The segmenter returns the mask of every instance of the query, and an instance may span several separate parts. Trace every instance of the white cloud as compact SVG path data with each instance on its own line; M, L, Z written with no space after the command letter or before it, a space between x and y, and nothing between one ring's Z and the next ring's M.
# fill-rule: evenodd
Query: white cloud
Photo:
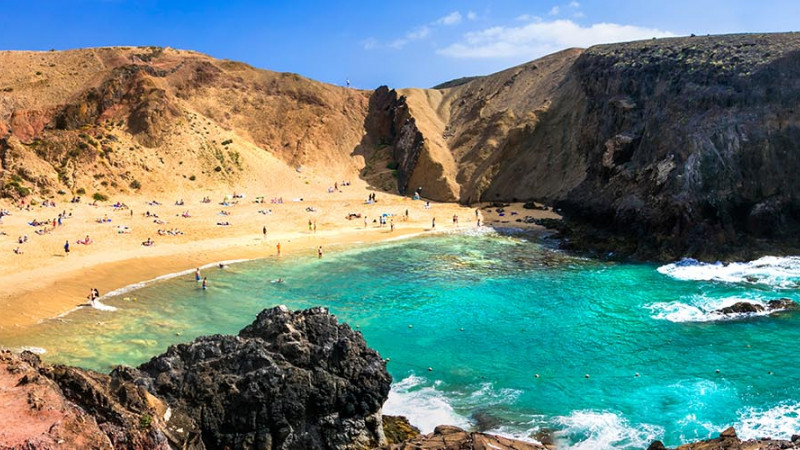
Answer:
M571 1L568 6L572 8L578 8L580 7L580 3L576 1Z
M401 49L405 46L411 42L424 39L429 36L430 30L428 26L424 26L417 29L407 33L403 38L397 39L390 43L389 46L395 49Z
M460 12L456 11L435 21L434 24L439 25L455 25L460 23L462 19Z
M585 14L583 12L579 11L572 15L573 18L584 18L585 16Z
M537 20L542 20L537 16L536 16L528 14L523 14L521 15L516 17L516 20L519 21L527 22Z
M373 49L379 46L379 44L378 40L373 37L370 37L361 42L362 45L364 49L369 50Z
M470 10L470 11L467 12L467 19L471 21L477 20L478 17L476 13Z
M619 42L652 38L674 36L671 32L629 25L622 25L610 23L598 23L585 28L569 20L555 20L546 22L542 21L531 23L516 27L508 27L498 26L464 34L461 41L438 50L437 53L454 58L516 58L523 57L532 59L570 47L586 47L597 44Z
M561 9L557 6L553 6L548 13L550 15L558 15L560 10Z

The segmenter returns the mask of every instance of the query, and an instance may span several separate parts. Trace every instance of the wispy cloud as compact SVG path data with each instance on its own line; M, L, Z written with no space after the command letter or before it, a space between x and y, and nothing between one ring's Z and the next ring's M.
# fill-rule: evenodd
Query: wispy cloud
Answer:
M439 25L454 25L459 24L462 20L462 16L459 11L455 11L435 21L434 24Z
M455 58L508 58L525 57L533 59L565 48L576 47L584 47L604 43L620 42L658 37L674 36L672 32L656 29L610 23L598 23L585 28L569 20L554 20L552 21L538 21L515 27L497 26L464 34L460 41L438 50L439 54Z
M568 6L572 8L578 8L580 7L580 3L576 1L571 1Z
M395 40L390 43L389 47L396 49L401 49L405 46L411 42L421 40L427 38L430 34L430 28L426 26L423 26L415 30L406 33L404 37Z
M560 10L559 6L553 6L548 13L550 15L558 15L560 11Z
M448 27L460 24L464 20L462 15L459 11L455 11L438 19L416 28L406 33L401 37L383 44L375 38L371 37L360 42L365 51L383 47L399 50L403 48L412 42L424 40L431 36L432 30L438 27ZM466 16L468 20L473 21L477 19L477 14L472 11L468 11Z

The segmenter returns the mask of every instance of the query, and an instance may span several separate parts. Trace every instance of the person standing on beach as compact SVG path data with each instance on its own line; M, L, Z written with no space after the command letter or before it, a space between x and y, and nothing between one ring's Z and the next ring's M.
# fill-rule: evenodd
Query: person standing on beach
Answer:
M322 246L319 246L318 249L318 258L322 258L323 253Z
M390 231L393 232L394 230L394 223L392 218L390 221Z
M432 229L436 228L435 227L435 218L436 217L432 218Z
M277 256L280 256L281 254L281 244L279 243L278 242L276 246L277 250Z
M262 229L263 234L263 238L266 239L267 235L267 230L266 226L263 226L263 231Z
M66 255L67 257L70 251L69 244L68 240L67 240L64 245L65 256Z

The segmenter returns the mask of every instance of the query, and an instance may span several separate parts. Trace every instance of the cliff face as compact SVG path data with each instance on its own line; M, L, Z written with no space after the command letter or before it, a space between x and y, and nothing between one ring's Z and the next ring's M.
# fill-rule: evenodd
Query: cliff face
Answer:
M676 38L597 46L584 51L568 50L497 74L471 79L441 90L438 97L428 92L402 91L395 104L403 123L416 129L415 140L394 139L395 153L415 156L408 179L432 188L425 193L432 198L465 202L535 200L558 205L569 222L570 245L631 254L646 258L671 259L688 255L709 259L721 256L750 257L763 253L799 248L800 213L796 172L800 169L798 100L800 91L800 33ZM438 172L457 182L451 190L433 176L415 179L416 172L429 173L435 164L456 169Z
M577 144L565 150L576 152L586 159L585 179L558 203L567 217L578 224L600 230L600 234L588 233L590 246L619 245L618 239L624 240L628 251L641 256L671 259L685 255L708 257L723 254L758 252L763 238L779 243L789 248L797 248L799 183L794 175L800 167L800 154L797 143L800 136L800 116L796 110L800 93L800 34L777 35L743 35L684 38L593 47L585 52L576 62L570 74L570 83L579 87L580 120L576 124L581 131ZM598 240L590 239L607 232Z

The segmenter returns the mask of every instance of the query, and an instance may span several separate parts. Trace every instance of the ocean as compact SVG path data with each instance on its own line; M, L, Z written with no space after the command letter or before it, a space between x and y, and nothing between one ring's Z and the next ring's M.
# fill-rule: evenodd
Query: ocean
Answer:
M563 449L644 448L657 438L669 446L710 437L732 425L742 438L770 437L787 439L800 430L800 359L792 354L800 338L800 312L727 317L714 311L741 300L762 304L771 299L789 298L800 302L800 257L773 257L733 264L703 264L688 259L664 266L600 261L562 253L536 235L514 230L496 232L488 229L435 235L365 246L329 248L321 260L309 249L307 256L285 256L201 268L210 281L207 291L194 281L194 270L166 276L104 295L96 308L80 308L61 317L44 321L22 334L0 335L0 345L38 350L46 361L70 364L105 372L117 364L138 365L170 346L201 335L238 332L263 309L282 304L294 309L324 305L341 320L362 332L369 345L390 361L386 367L395 380L383 413L405 415L425 433L444 423L530 440L549 433Z

